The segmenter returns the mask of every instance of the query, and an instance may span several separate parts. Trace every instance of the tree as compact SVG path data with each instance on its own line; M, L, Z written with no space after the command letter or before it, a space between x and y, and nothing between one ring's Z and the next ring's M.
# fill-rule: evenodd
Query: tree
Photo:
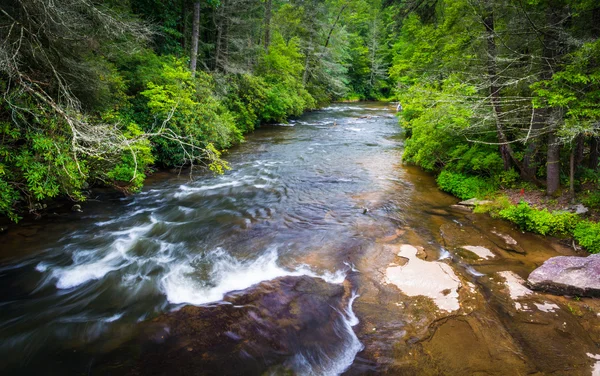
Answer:
M190 69L192 73L192 77L194 77L196 73L197 60L198 56L198 46L200 34L199 30L200 24L200 2L196 1L194 4L193 20L192 33L191 47L190 58Z

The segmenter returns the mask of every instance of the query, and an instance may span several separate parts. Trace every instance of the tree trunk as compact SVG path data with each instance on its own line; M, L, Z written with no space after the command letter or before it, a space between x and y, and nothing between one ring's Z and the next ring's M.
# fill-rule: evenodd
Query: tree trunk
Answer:
M228 69L229 47L229 36L230 24L231 20L230 17L224 16L229 13L226 10L228 5L227 0L223 0L222 3L223 9L222 16L224 19L224 25L223 29L222 38L223 42L222 43L224 47L221 60L221 64L223 72L227 73Z
M591 138L590 143L589 167L591 169L592 169L596 171L599 169L600 144L600 137L596 136Z
M551 119L551 111L548 109L547 118L549 125L547 160L547 195L554 195L560 187L560 150L561 146L558 138L556 134L558 130L557 120ZM541 75L542 79L547 80L551 78L556 56L555 52L558 50L558 37L555 30L551 29L544 34L543 43L543 63L547 65L542 70ZM556 25L560 23L557 15L552 7L547 7L546 12L546 21L547 25Z
M187 26L187 19L186 4L185 0L181 0L181 23L180 27L182 36L181 37L181 47L183 51L187 50L186 40Z
M264 49L266 53L268 53L271 39L271 31L270 26L271 22L272 2L272 0L266 0L265 4L264 27L265 27L264 34Z
M371 69L369 81L369 85L372 91L375 85L375 80L378 67L377 66L377 38L378 34L377 25L377 16L375 16L373 20L371 42L371 49L370 47L371 52L370 56L371 64Z
M570 160L569 181L569 195L571 199L571 202L574 203L575 199L574 181L575 177L575 169L576 167L575 162L577 150L574 144L570 154Z
M560 184L560 144L555 134L556 130L556 126L551 126L550 134L548 136L547 166L547 189L546 191L547 195L554 195L559 188Z
M541 145L540 135L546 116L546 109L534 109L531 118L530 130L528 136L529 140L523 158L523 168L521 172L521 179L538 183L537 179L531 180L532 177L536 177L537 173L537 169L539 164L538 155Z
M581 164L584 158L584 136L583 134L579 134L576 138L575 143L575 165L577 169Z
M224 15L221 9L224 5L222 3L218 10L220 11L215 11L215 16L216 20L215 20L217 32L215 47L214 70L217 71L220 69L222 56L223 45L222 40L223 42L224 21Z
M308 81L310 65L310 45L312 41L309 41L309 43L306 48L305 51L305 60L303 76L303 84L305 87Z
M200 2L198 1L194 3L194 10L192 30L191 48L190 65L190 69L192 73L192 77L194 77L196 72L198 51L199 37L200 10Z
M502 158L505 170L509 170L511 166L511 153L509 149L508 140L503 130L502 119L502 111L500 103L500 88L498 84L497 65L496 59L497 55L494 26L494 16L492 10L489 10L483 21L486 31L488 62L487 60L488 77L490 85L490 98L495 118L497 134L499 145L499 151Z
M343 12L347 6L349 4L345 3L341 8L334 22L329 31L324 47L327 48L330 41L330 39L335 28Z

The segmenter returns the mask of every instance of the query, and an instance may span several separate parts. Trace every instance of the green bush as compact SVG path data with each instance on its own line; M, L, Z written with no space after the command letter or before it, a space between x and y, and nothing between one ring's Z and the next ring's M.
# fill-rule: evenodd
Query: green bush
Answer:
M218 149L226 148L242 140L241 131L236 127L233 115L226 108L214 95L214 81L208 73L198 71L194 78L183 62L171 57L163 58L162 66L146 84L146 89L140 93L146 100L145 107L141 107L140 111L145 112L155 118L155 122L146 123L148 133L154 132L164 124L172 133L177 135L189 145L196 150L204 149L210 143ZM190 162L192 158L202 157L202 155L191 155L190 151L183 151L181 143L170 138L160 135L153 139L156 159L159 164L166 166L175 166ZM146 115L141 117L147 119L151 117Z
M600 253L600 223L596 223L588 221L582 221L578 223L573 232L574 237L580 245L584 247L591 253Z
M227 77L227 92L225 95L225 105L234 116L236 126L244 133L252 131L264 120L264 108L266 104L269 87L267 83L260 77L246 74L234 75Z
M592 208L600 208L600 191L596 190L596 191L589 192L585 197L583 197L581 201L585 205Z
M518 205L514 205L504 209L499 212L500 217L515 223L523 230L538 233L544 235L567 235L573 232L580 220L578 214L567 212L550 212L546 209L538 210L530 207L528 203L522 201Z
M450 193L459 198L464 199L468 199L476 197L482 197L495 191L496 187L492 184L480 177L476 176L469 176L445 170L440 173L437 179L438 186L444 191Z

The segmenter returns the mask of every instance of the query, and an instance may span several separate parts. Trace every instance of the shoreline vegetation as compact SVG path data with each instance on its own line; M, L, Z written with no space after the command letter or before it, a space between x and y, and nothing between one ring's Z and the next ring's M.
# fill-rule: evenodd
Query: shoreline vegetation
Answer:
M406 138L403 160L437 175L439 188L460 198L493 198L493 205L476 209L512 221L527 231L572 237L591 252L598 252L600 205L600 9L594 1L537 1L515 4L503 0L410 2L373 0L245 0L161 1L157 0L101 1L62 0L50 8L35 0L9 0L0 12L0 88L3 98L0 108L0 217L14 221L42 216L53 200L65 198L78 205L97 187L108 187L126 194L138 192L153 169L201 168L219 175L230 168L221 153L244 140L244 135L265 123L278 123L334 101L389 100L401 103L398 119ZM589 209L585 216L567 213L576 201Z
M219 175L230 168L222 156L223 151L242 141L244 135L264 123L278 123L339 99L367 99L390 96L392 83L385 70L390 61L387 39L393 18L393 13L383 14L383 3L369 0L337 1L216 0L188 1L131 0L124 3L109 1L61 1L50 7L33 0L9 0L0 13L0 87L4 99L0 107L0 215L16 222L23 217L40 217L52 200L67 198L74 202L84 201L93 187L111 187L126 194L140 191L146 177L155 168L201 167Z
M439 188L462 199L477 198L493 201L476 209L518 224L521 229L545 235L571 237L590 252L600 252L600 226L597 222L600 205L600 106L600 7L597 2L537 1L515 4L504 1L443 1L411 13L403 20L394 51L394 60L389 72L398 84L397 96L403 107L399 121L406 134L404 161L436 174ZM573 213L576 202L581 204L580 211L588 210L586 217Z

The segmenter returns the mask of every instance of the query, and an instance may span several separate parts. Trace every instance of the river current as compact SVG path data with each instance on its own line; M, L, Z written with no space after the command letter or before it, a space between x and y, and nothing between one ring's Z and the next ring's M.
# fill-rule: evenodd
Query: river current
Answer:
M483 318L507 326L508 312L483 302L496 298L513 307L491 275L507 269L523 276L547 256L569 252L533 236L519 233L505 224L449 208L457 200L438 191L431 177L413 168L401 165L402 139L392 106L379 103L338 104L306 114L286 124L263 126L224 156L233 168L222 176L157 174L140 194L122 198L93 200L84 205L84 212L16 229L4 236L0 267L0 370L24 374L277 374L332 375L414 371L416 363L424 373L437 374L435 338L429 330L451 312L471 313L479 303ZM442 266L450 282L432 276L427 284L443 283L442 294L415 292L394 273L407 262L427 268ZM490 369L544 370L527 350L521 356L497 355ZM512 235L529 252L526 260L484 237L493 229ZM504 261L480 261L458 249L462 246L486 246ZM414 345L427 338L431 348L419 345L420 358L411 360ZM504 340L505 347L518 354L522 340ZM412 248L397 248L404 242L424 249L417 260ZM593 361L587 359L581 346L582 367L588 370ZM488 346L505 332L490 335ZM414 269L415 278L428 269ZM435 359L423 363L424 354ZM470 309L463 303L473 298Z

